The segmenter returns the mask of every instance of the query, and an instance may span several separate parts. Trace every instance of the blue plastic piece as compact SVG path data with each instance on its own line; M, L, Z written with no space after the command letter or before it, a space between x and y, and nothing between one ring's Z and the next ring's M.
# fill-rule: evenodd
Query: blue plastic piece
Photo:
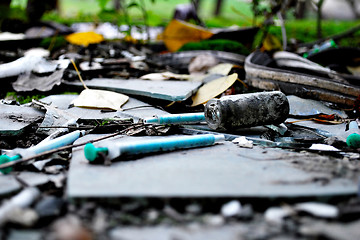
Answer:
M205 120L205 116L203 112L199 113L193 113L175 114L171 114L167 115L157 116L150 118L144 119L144 122L147 123L168 124L176 124L187 123L204 122Z

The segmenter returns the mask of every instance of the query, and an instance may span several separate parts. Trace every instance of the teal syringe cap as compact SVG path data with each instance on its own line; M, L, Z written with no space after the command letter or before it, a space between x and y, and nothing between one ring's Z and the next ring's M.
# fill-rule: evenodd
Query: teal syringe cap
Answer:
M0 158L0 164L8 163L8 162L12 161L12 158L6 155L1 155ZM0 169L0 172L4 173L2 174L7 174L11 172L12 170L12 168L10 167L5 167L7 168Z
M353 133L351 134L347 137L346 142L347 146L351 147L352 148L360 148L360 135L357 133Z
M95 147L92 143L87 143L84 148L84 154L86 158L89 162L93 162L97 160L99 156L99 153L103 153L107 154L108 153L108 149L106 148L99 148Z

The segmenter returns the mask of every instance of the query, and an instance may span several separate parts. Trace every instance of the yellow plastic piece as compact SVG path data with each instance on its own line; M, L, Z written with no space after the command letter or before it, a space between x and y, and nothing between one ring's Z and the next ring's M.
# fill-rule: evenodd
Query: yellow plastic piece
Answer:
M182 21L174 19L170 21L170 22L160 37L164 42L169 51L174 52L180 49L185 43L192 42L196 42L210 38L213 34L213 33L199 26Z
M98 34L94 32L80 32L78 33L74 33L66 36L66 40L72 44L77 45L81 45L85 47L86 47L90 44L95 44L104 41L104 37L100 34Z

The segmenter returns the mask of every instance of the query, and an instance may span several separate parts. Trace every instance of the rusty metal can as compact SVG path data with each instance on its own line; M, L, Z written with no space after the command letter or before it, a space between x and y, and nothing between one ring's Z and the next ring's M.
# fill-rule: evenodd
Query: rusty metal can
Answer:
M205 106L205 118L208 125L212 130L225 131L234 130L242 128L272 124L279 124L285 121L288 116L290 107L286 95L279 91L274 91L270 92L262 92L245 94L231 95L222 97L219 99L213 99L207 102Z

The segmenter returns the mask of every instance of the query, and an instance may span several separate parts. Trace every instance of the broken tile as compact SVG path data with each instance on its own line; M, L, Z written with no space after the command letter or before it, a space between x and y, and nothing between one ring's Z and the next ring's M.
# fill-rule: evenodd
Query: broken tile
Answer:
M198 82L176 81L157 81L157 82L145 80L135 79L124 80L116 79L112 79L98 78L96 79L88 80L84 83L90 88L94 88L108 90L117 92L125 94L141 96L149 97L159 99L171 101L183 101L187 99L193 95L198 89L202 84ZM78 82L64 82L71 86L77 86L82 87L82 83Z
M40 111L33 108L29 107L10 105L0 104L0 110L1 114L0 119L0 136L15 136L21 134L26 127L43 118L44 114Z
M0 183L1 181L0 188L0 194L1 196L9 194L17 191L21 189L21 186L19 182L11 175L0 175Z
M119 239L124 240L153 240L151 239L164 240L178 239L187 240L199 240L206 239L210 240L223 239L241 239L246 234L247 230L247 226L240 224L230 224L232 225L214 227L208 226L168 226L142 227L117 227L110 231L109 235L111 240L115 240Z
M46 165L48 163L52 160L50 159L46 159L44 160L40 160L36 161L33 163L32 164L38 171L42 171Z
M344 195L355 194L357 190L357 184L351 180L343 178L335 178L330 180L328 184L322 185L312 180L321 173L307 171L293 166L289 160L303 159L303 154L276 149L265 149L256 146L252 149L240 149L229 141L224 143L209 147L154 154L138 157L132 161L117 161L110 166L96 165L89 164L84 155L83 148L77 148L73 151L73 155L68 176L67 193L70 198L99 197L133 197L137 196L158 197L245 197L300 197L311 196ZM143 137L120 137L107 140L109 144L114 141L134 141ZM83 142L100 137L95 135L87 135L75 143ZM308 156L315 161L317 155Z
M310 128L320 132L323 135L327 137L336 136L341 136L345 134L346 124L347 123L335 124L326 124L309 120L310 121L302 121L294 123L294 125L303 126L301 127ZM293 118L289 118L285 121L290 122L297 121L298 119Z
M328 115L335 114L339 115L340 117L347 118L347 114L341 110L337 110L329 108L319 101L309 99L305 99L294 96L287 96L290 106L290 115L293 115L295 117L289 117L286 122L292 122L297 121L293 125L298 125L306 128L310 128L318 130L324 133L323 135L328 137L335 136L340 136L345 135L346 123L336 124L328 124L310 120L304 121L298 121L297 116L309 116L323 113Z
M46 174L42 173L29 172L23 171L18 176L19 180L20 179L24 182L29 186L34 187L36 186L43 185L49 182L50 180Z
M301 116L308 116L320 114L326 114L330 115L332 114L336 114L344 118L348 117L347 116L346 113L340 110L338 110L332 109L324 105L322 102L310 99L306 99L298 97L294 95L289 95L291 96L287 96L290 106L290 115Z
M35 106L46 110L45 117L37 131L38 133L50 135L59 130L55 128L50 128L53 126L64 126L68 125L69 122L73 123L77 121L78 117L77 115L69 113L67 111L59 109L52 105L48 105L38 101L33 100L33 105ZM60 129L61 131L64 129Z
M66 110L67 113L78 116L81 119L99 119L119 117L120 118L134 118L135 121L141 118L151 117L155 115L160 115L167 114L167 112L154 107L148 104L138 100L134 98L129 98L129 101L123 105L123 111L111 112L101 112L101 110L84 108L74 107L69 108L71 102L79 95L53 95L42 99L41 101L48 104L51 103L55 106L62 110Z

